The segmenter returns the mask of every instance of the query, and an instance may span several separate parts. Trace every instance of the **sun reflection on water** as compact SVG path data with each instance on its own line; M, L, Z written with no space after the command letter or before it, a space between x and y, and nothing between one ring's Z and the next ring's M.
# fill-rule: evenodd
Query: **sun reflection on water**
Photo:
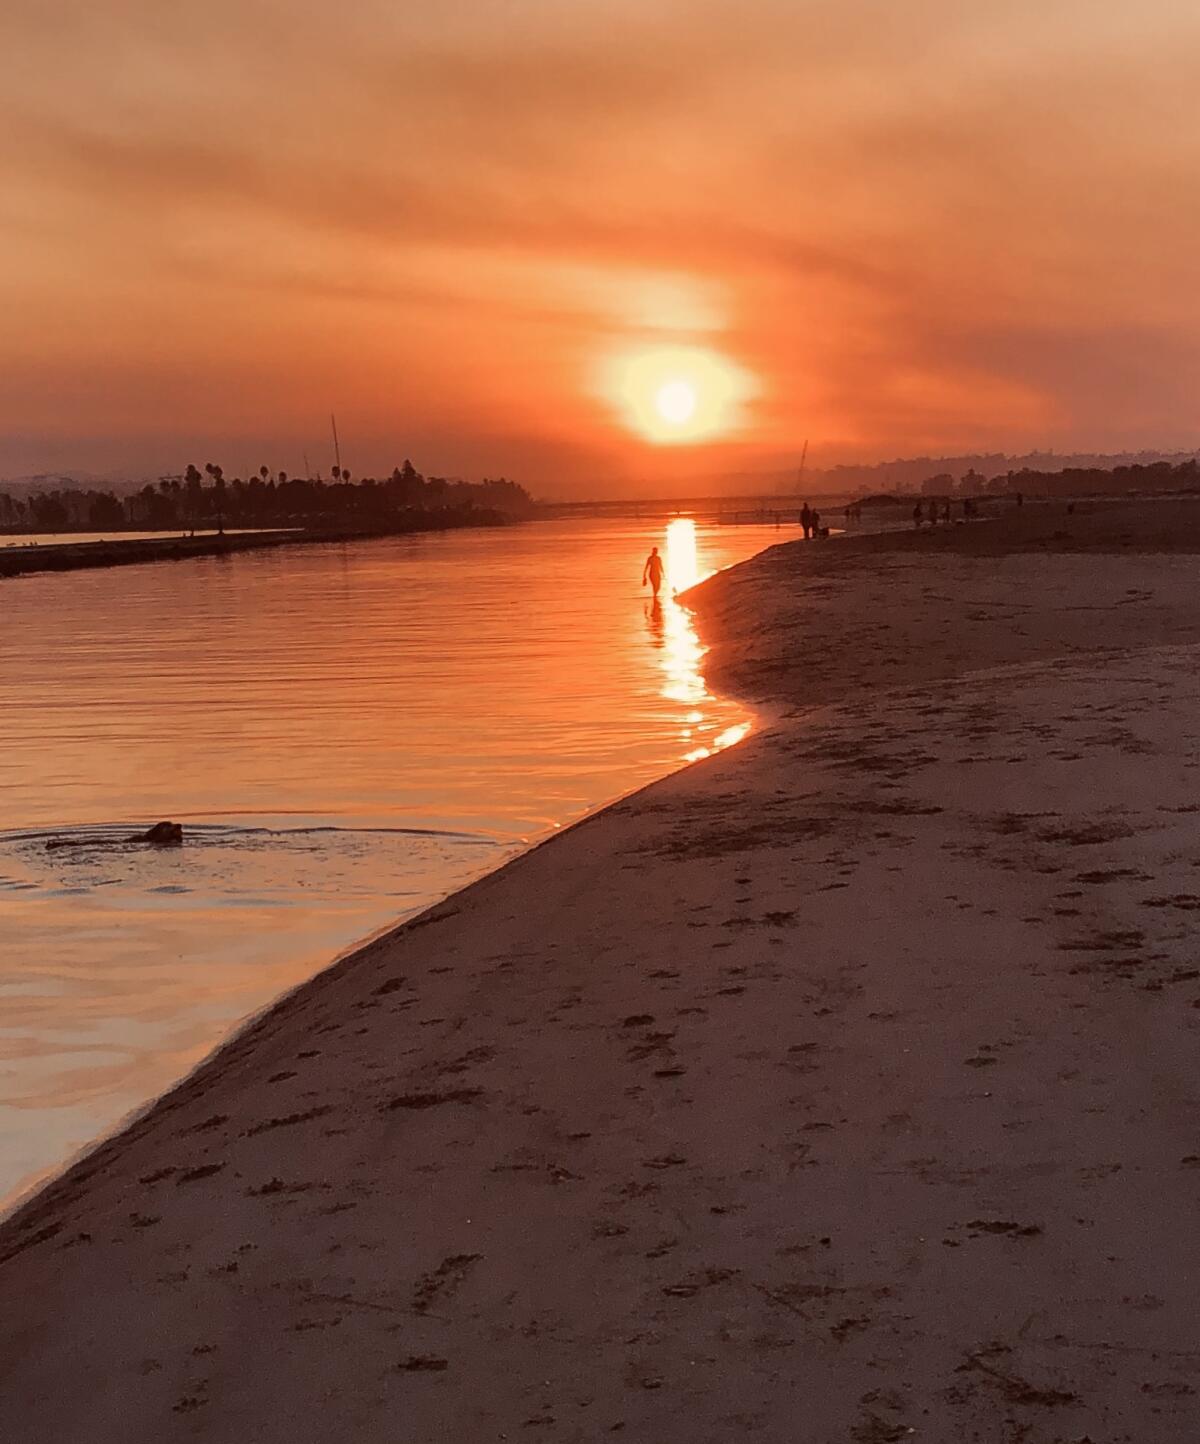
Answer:
M700 641L690 612L675 597L712 574L712 569L701 569L695 524L691 518L676 518L667 525L665 540L665 596L649 603L647 616L652 638L662 653L660 664L665 678L660 694L668 700L690 706L682 719L681 738L687 747L682 760L693 763L743 739L751 729L748 722L735 725L706 738L704 703L713 701L700 667L707 650Z
M738 739L744 708L706 689L704 648L673 592L780 539L774 527L576 517L530 521L499 536L487 528L156 566L29 577L12 597L0 646L0 1032L0 1203L166 1088L245 1017L310 976L355 939L431 904L509 853L614 797ZM85 847L46 851L45 839L108 830L126 836L165 816L185 823L186 847L117 855ZM652 541L662 554L667 583L659 606L638 614L640 567Z

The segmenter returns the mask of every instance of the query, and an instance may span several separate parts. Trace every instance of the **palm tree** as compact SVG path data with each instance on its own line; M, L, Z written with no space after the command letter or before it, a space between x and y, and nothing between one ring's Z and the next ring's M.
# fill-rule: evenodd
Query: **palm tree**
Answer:
M214 497L218 534L224 536L224 517L226 490L226 486L223 475L223 469L218 465L211 468L214 480Z
M185 480L187 503L187 518L190 529L190 534L194 536L195 532L196 518L198 513L202 491L202 480L200 472L193 464L189 464L186 469ZM210 470L211 463L205 469Z

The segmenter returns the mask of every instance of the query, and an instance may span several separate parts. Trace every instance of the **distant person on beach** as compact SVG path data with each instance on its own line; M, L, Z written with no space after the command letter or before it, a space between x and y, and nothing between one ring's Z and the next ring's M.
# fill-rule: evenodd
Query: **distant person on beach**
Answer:
M800 521L805 539L810 539L812 531L812 524L813 514L807 502L805 502L800 513Z
M923 520L923 508L921 503L917 501L912 514L915 528L919 529Z
M821 521L819 512L813 509L811 513L810 520L811 531L814 538L818 537L822 534L821 529Z
M651 586L654 598L658 598L664 574L664 565L656 545L646 560L643 571L642 586L646 585L648 580Z
M944 504L942 516L942 520L948 525L951 521L951 505L949 499L947 499Z

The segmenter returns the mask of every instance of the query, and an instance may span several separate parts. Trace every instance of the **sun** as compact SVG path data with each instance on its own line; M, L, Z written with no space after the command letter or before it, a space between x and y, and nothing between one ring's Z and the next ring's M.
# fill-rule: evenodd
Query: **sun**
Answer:
M736 363L711 348L661 345L626 349L611 354L601 363L595 389L614 408L625 427L657 445L694 444L730 435L742 426L744 404L760 390L754 378Z
M659 415L667 425L684 426L691 420L697 408L698 398L694 386L686 380L675 379L665 383L658 391L655 397L655 407Z

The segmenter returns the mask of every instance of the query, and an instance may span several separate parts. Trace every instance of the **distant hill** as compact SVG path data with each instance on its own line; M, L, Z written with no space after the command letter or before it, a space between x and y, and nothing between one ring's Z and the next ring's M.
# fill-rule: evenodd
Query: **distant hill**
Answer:
M145 482L145 478L132 479L79 471L68 473L49 473L8 478L0 478L0 489L11 496L26 496L37 493L85 491L102 489L117 494L125 494L139 489Z
M898 459L870 464L847 464L824 469L806 469L803 486L804 492L854 493L863 490L870 492L920 491L922 483L935 476L950 474L957 481L972 473L987 480L1013 472L1057 473L1067 470L1109 471L1132 466L1147 466L1164 462L1176 465L1199 458L1200 450L1168 452L1151 450L1120 454L1035 452L1013 456L998 453ZM797 475L793 472L789 478L779 478L795 489Z

